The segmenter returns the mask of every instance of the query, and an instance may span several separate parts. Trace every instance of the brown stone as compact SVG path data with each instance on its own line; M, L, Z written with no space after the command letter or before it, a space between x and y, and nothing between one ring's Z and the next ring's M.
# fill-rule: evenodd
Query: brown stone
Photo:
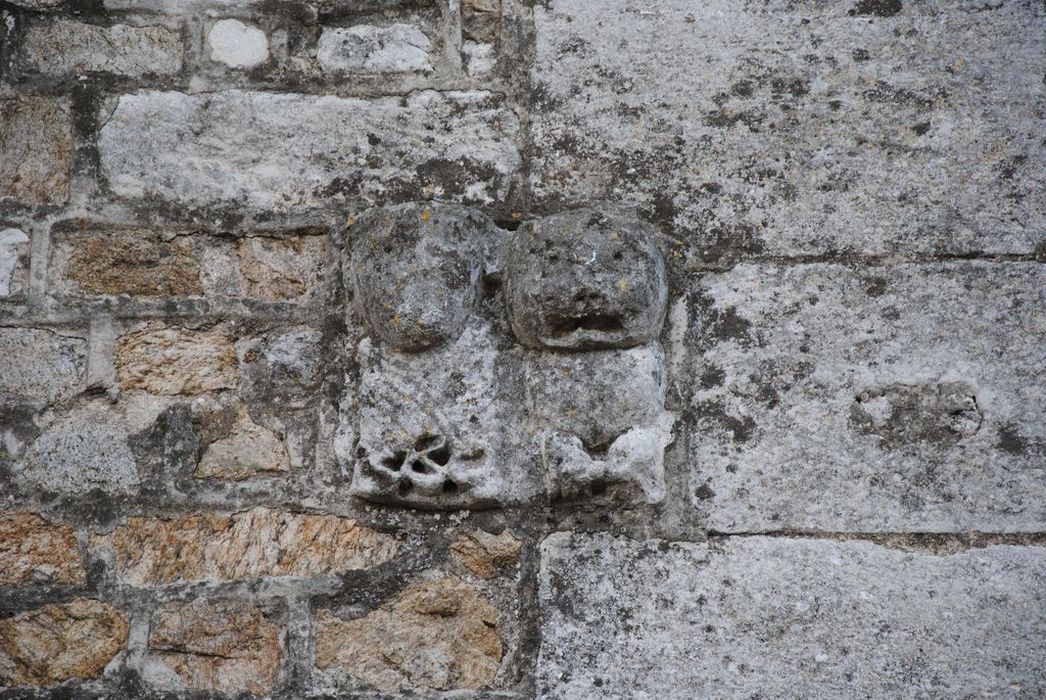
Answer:
M488 685L497 673L503 653L496 610L473 588L456 577L448 576L439 579L417 583L404 590L395 600L361 618L344 621L328 611L319 612L316 647L317 665L323 669L336 667L385 692L410 687L444 690L463 688L478 688Z
M198 599L191 602L170 605L154 614L149 641L150 655L169 668L190 688L219 691L232 694L242 692L264 694L271 689L281 665L284 634L272 611L251 603L239 601L209 601Z
M486 579L495 576L499 571L516 563L521 549L521 543L507 531L497 536L481 531L462 535L450 546L451 554L474 575Z
M274 432L256 424L251 420L245 409L241 407L238 417L229 434L213 443L208 447L195 471L196 478L215 478L233 480L241 480L260 475L282 472L289 470L289 456L283 443Z
M350 519L336 516L298 514L264 507L230 515L195 515L169 520L135 517L108 535L94 537L91 546L111 546L114 551L116 572L120 580L137 585L160 585L178 581L211 580L234 580L270 576L312 576L368 568L389 560L396 555L398 545L393 537L361 525Z
M280 301L298 299L318 284L325 259L329 258L326 238L318 235L280 238L254 236L241 239L238 250L240 268L245 280L247 296L266 301Z
M64 202L68 198L71 161L73 147L71 113L67 102L41 97L23 97L0 101L0 197L12 197L31 204L47 204Z
M75 585L85 583L85 573L79 553L76 535L72 528L50 524L37 514L24 512L0 513L0 585L22 585L32 582Z
M62 241L62 247L71 248L66 277L78 283L81 292L90 295L113 295L126 294L149 297L194 295L202 293L198 253L192 238L183 235L166 242L155 231L134 229L114 233L98 232L70 236Z
M231 389L237 386L237 358L232 340L220 331L192 331L173 328L159 328L129 333L118 338L116 345L116 370L119 384L124 390L139 389L161 395L196 394L223 389Z
M79 598L64 604L48 605L0 621L0 686L35 686L56 684L71 679L85 679L98 677L106 666L125 645L128 628L126 617L120 611L105 603L95 600Z

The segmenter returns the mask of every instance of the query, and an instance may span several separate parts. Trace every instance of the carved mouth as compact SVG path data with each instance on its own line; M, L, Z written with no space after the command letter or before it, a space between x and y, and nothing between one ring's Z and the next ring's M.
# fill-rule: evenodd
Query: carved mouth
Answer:
M579 331L590 331L606 333L620 332L624 330L624 324L620 315L610 314L585 314L587 315L569 317L561 316L551 318L549 324L551 335L555 337L563 337Z

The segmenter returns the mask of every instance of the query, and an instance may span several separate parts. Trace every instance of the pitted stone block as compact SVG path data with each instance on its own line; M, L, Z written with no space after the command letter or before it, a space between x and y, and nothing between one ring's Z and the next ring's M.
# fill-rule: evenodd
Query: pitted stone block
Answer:
M474 302L482 266L481 248L483 240L496 235L494 224L484 215L460 206L412 203L376 210L366 215L349 230L353 240L349 282L354 290L357 307L377 338L395 348L407 351L420 351L451 341L461 333Z
M655 229L631 214L580 209L549 217L523 226L512 243L506 265L506 297L513 330L525 346L562 349L626 348L650 342L657 338L664 316L668 293L663 260L654 242Z

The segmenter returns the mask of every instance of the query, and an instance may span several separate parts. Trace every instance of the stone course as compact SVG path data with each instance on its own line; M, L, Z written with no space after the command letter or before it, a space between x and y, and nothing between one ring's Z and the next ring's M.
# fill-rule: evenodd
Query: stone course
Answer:
M1046 13L1040 0L845 0L815 3L774 0L10 0L0 3L0 700L308 698L931 698L1046 697L1046 226Z

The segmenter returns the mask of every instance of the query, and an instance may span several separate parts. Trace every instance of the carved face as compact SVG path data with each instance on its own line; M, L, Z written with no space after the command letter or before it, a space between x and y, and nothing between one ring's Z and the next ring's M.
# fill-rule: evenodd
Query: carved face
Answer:
M407 351L419 351L446 343L459 335L474 301L482 262L477 252L492 223L481 215L460 207L448 205L407 204L376 211L353 227L352 233L356 235L352 251L351 278L358 307L378 339L395 348Z
M522 343L532 347L575 349L624 348L651 342L658 334L663 320L667 291L663 260L653 241L654 229L633 216L582 209L546 218L521 228L511 246L506 266L506 296L512 328Z

